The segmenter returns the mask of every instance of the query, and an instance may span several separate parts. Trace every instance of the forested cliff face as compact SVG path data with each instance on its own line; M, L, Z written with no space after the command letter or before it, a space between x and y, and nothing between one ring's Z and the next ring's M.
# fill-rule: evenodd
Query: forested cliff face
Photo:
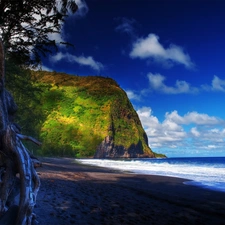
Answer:
M154 157L157 155L149 148L147 137L137 114L129 100L126 94L113 79L97 76L89 76L85 77L68 75L62 73L38 71L37 72L31 71L31 75L33 82L33 87L41 89L38 99L35 100L35 94L31 102L27 98L27 103L33 111L24 116L33 117L25 121L33 120L33 128L43 143L42 147L38 151L39 154L46 155L85 157L108 158L123 157Z

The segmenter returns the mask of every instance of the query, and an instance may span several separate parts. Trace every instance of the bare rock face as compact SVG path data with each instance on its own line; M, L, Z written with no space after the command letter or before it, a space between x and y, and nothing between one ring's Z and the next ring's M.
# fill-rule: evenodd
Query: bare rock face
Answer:
M106 136L104 140L102 142L98 147L94 156L94 158L131 158L154 157L154 155L144 154L142 143L140 140L137 144L132 144L127 150L124 146L120 145L120 146L114 144L114 141L112 136Z
M107 136L98 147L96 152L94 156L94 158L107 158L111 155L113 151L114 145L112 137L108 136Z

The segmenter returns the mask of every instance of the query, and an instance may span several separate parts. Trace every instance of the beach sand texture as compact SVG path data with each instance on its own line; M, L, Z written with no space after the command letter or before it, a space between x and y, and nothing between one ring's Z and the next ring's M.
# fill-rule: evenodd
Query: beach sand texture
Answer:
M88 166L75 163L73 159L65 158L41 158L43 166L37 169L39 175L41 179L41 186L37 198L37 204L34 211L37 215L37 219L40 225L67 225L71 224L84 225L121 225L119 224L143 225L188 224L205 225L209 224L216 225L225 225L225 193L221 192L212 191L198 187L182 184L185 180L176 178L159 176L130 174L102 168Z

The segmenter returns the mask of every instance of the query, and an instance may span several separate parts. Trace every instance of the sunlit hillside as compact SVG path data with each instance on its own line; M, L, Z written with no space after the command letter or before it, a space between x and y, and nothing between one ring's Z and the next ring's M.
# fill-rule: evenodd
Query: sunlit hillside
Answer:
M114 145L121 146L129 150L130 146L141 144L143 150L143 154L152 157L156 156L149 147L147 141L147 137L136 112L133 108L126 94L113 79L97 76L90 76L84 77L67 75L62 73L40 71L36 72L32 71L31 74L33 87L40 88L41 90L38 96L38 105L34 100L27 99L27 104L29 103L33 112L27 115L29 122L33 119L34 134L40 138L43 143L42 147L38 150L37 154L48 155L84 157L92 157L95 153L97 148L106 136L112 136L114 140ZM20 120L26 128L26 121L20 116ZM32 115L32 119L28 117Z

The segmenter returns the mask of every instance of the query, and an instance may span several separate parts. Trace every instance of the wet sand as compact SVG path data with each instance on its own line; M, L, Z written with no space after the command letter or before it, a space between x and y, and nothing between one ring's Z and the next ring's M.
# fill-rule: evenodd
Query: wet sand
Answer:
M71 224L84 225L118 225L122 224L141 225L163 225L167 224L175 225L190 224L201 225L225 225L225 193L213 191L194 186L182 184L186 180L170 177L146 175L129 174L102 168L88 166L75 163L73 159L65 158L42 158L43 167L36 168L41 179L41 186L37 198L37 204L34 211L37 215L37 219L40 225L67 225Z

